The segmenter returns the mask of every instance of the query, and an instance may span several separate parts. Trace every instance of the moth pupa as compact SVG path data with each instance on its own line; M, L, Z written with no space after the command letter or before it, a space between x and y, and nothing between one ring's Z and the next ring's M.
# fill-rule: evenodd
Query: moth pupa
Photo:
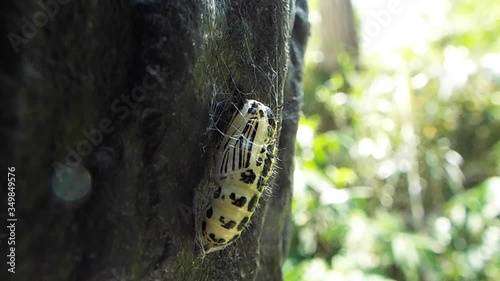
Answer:
M241 108L236 109L228 124L226 131L217 147L215 159L215 167L213 172L214 180L217 186L211 197L211 201L205 211L201 226L201 242L204 252L207 253L222 249L238 238L249 222L258 204L260 198L267 185L272 172L274 162L277 124L271 109L259 101L253 100L245 100Z

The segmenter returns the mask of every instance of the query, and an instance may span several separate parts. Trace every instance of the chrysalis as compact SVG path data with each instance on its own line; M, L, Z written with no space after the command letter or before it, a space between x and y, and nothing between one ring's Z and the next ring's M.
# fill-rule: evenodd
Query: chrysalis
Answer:
M255 100L246 100L241 108L235 111L231 118L225 133L217 148L215 163L214 177L217 187L209 205L206 209L202 223L202 241L204 252L207 253L221 249L230 244L239 237L241 233L248 223L257 206L259 199L267 185L271 174L275 156L276 122L270 108Z

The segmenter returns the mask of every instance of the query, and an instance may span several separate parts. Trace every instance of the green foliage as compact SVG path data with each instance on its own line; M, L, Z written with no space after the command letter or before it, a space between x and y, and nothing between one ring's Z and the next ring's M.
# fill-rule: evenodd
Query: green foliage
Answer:
M306 65L304 111L297 137L295 191L292 209L295 227L289 257L284 266L285 280L500 280L500 38L500 10L493 0L485 1L460 0L452 2L445 26L441 27L432 41L426 42L425 51L409 47L387 54L376 54L362 59L365 63L358 72L346 57L341 60L342 70L327 76L312 63Z

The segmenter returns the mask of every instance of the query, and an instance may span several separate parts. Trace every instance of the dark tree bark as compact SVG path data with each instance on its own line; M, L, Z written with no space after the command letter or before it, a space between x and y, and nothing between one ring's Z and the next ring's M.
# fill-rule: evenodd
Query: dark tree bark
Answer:
M48 0L37 3L30 1L6 1L1 12L3 41L0 80L4 105L2 113L2 169L16 167L15 211L16 225L15 274L8 273L2 261L1 280L50 280L282 280L281 266L287 253L288 241L287 222L290 213L294 144L301 103L303 54L308 33L306 0L210 1L116 1ZM223 250L202 257L195 242L195 220L199 202L195 198L212 180L213 153L218 134L215 125L229 105L244 98L258 99L271 107L280 119L279 159L270 197L262 199L250 226L234 244ZM1 217L7 219L7 200L2 198ZM1 236L2 257L6 258L7 248ZM0 192L5 199L8 191L4 187Z

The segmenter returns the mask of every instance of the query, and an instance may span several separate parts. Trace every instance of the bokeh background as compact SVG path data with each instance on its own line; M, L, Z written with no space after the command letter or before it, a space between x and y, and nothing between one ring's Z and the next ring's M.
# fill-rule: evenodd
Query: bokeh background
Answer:
M311 35L306 55L303 114L298 132L293 206L293 235L289 256L284 266L286 280L500 280L500 6L497 0L356 0L310 0Z

